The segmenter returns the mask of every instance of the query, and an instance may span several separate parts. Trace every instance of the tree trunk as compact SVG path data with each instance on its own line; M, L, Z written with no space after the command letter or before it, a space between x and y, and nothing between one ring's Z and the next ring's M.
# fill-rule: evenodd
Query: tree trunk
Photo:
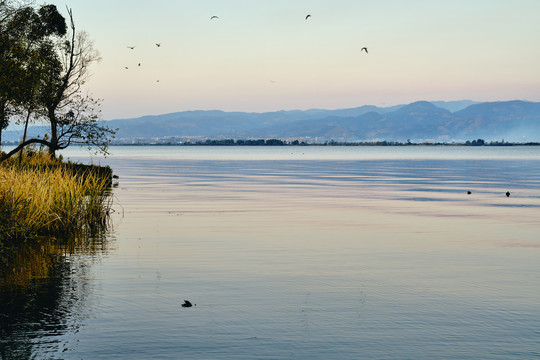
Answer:
M51 145L48 141L40 139L30 139L20 144L14 149L8 153L4 155L0 156L0 162L1 162L8 159L15 154L20 151L26 146L34 143L41 144L45 146L51 147Z
M53 111L49 110L49 117L51 125L51 133L50 144L53 145L49 147L49 154L53 159L56 155L56 151L58 143L57 126L57 122L54 109Z
M0 101L0 150L2 146L2 134L4 127L5 122L7 121L6 116L6 108L4 100Z
M22 142L23 144L26 140L27 136L27 131L30 117L32 113L32 109L28 109L27 117L26 118L25 125ZM20 150L19 157L19 161L20 165L22 163L23 153L24 148Z

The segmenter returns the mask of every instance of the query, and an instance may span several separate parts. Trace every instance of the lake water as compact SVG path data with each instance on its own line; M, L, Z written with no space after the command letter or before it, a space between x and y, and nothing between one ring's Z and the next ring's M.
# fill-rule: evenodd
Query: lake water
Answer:
M54 269L41 278L2 285L0 292L0 359L467 359L540 359L540 147L113 147L110 158L89 158L84 152L75 150L64 154L74 160L110 165L121 179L114 190L115 204L110 233L89 243L54 248ZM185 299L197 305L190 308L180 307Z

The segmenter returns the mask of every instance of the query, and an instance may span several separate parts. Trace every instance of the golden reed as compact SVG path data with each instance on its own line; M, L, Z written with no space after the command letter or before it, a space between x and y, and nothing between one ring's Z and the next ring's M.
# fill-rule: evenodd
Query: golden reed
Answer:
M26 240L38 236L68 236L74 233L87 232L106 223L112 204L112 198L110 192L110 170L107 177L103 172L98 171L99 167L87 166L81 167L55 159L51 159L48 154L32 153L21 160L17 157L0 164L0 247L8 241Z

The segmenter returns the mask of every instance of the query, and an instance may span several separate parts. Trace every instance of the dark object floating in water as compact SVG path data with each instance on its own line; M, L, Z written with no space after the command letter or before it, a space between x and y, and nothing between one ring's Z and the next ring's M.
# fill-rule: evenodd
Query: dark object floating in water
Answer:
M508 190L506 193L507 198L508 197L510 196L510 192Z
M112 178L115 179L119 179L119 176L117 175L113 175Z
M187 308L185 307L189 307L196 306L196 303L195 305L190 302L191 301L185 300L184 299L184 303L180 306Z
M470 194L468 195L472 194L471 191L467 191L467 194Z

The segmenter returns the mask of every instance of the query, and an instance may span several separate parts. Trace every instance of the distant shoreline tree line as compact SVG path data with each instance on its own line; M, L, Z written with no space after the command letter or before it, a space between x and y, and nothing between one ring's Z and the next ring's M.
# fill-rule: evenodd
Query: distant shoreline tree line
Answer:
M83 92L83 86L88 78L90 65L100 60L99 53L94 49L93 44L86 33L76 29L72 11L68 9L68 22L59 12L55 5L43 5L37 6L30 0L0 0L0 148L2 144L2 131L12 122L24 125L24 133L22 141L9 153L0 154L0 162L12 156L29 145L40 145L46 147L53 158L56 151L75 144L96 148L105 153L115 131L98 123L100 102ZM42 138L27 138L27 130L30 122L46 122L50 127L50 131Z
M540 142L528 142L524 143L499 141L493 141L489 142L482 139L470 140L463 142L412 142L408 139L406 142L392 141L367 141L357 142L337 141L333 140L322 142L309 142L298 140L268 139L209 139L185 141L181 142L174 140L167 141L163 139L158 142L149 140L145 141L144 140L134 143L114 143L111 145L120 146L540 146Z

